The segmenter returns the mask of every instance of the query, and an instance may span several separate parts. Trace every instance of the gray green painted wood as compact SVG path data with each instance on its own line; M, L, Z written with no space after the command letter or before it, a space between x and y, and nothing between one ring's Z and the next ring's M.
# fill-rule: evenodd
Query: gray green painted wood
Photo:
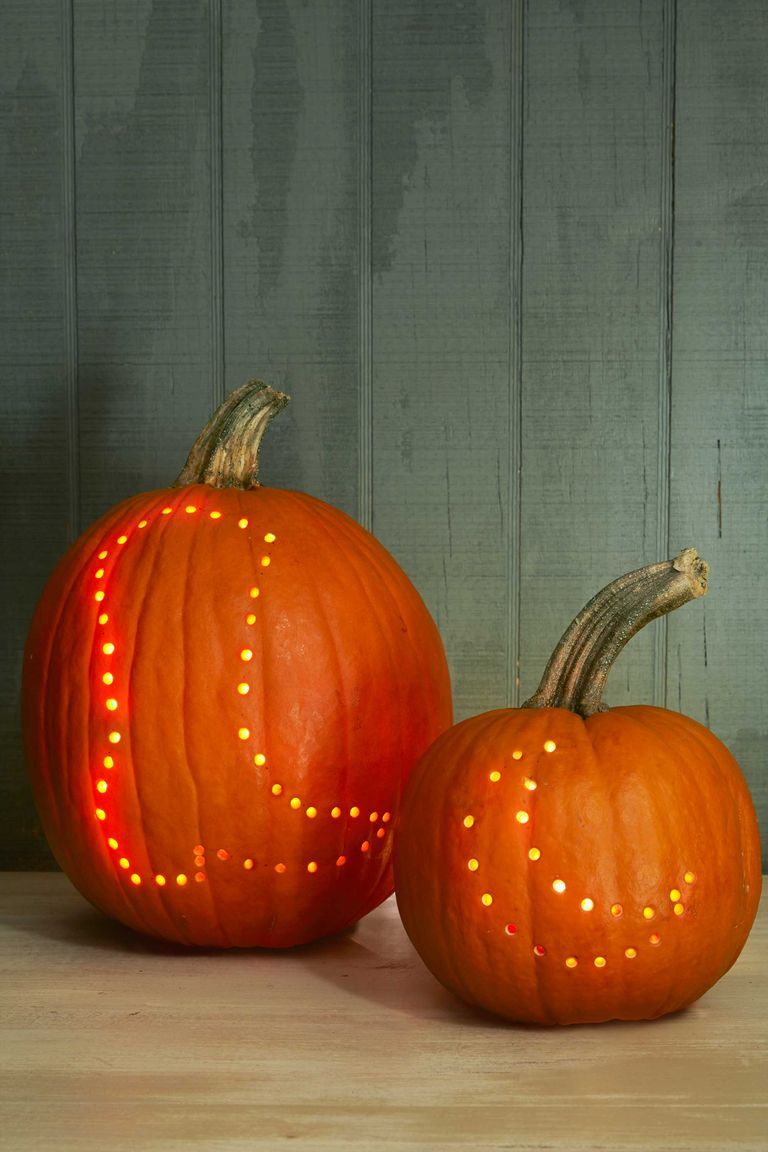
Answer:
M768 137L763 113L768 82L768 16L757 0L185 0L9 0L0 11L0 294L4 488L0 574L3 618L0 681L0 867L49 866L25 784L17 722L19 661L33 601L66 542L115 500L173 478L195 433L224 393L255 374L290 392L294 402L271 430L262 461L265 482L303 488L357 515L392 550L420 588L443 632L452 668L458 716L525 698L565 624L597 587L622 571L694 543L714 565L710 596L636 638L613 673L609 700L667 702L710 724L740 758L764 813L768 771L761 688L768 637L760 596L768 554L765 455L768 448Z

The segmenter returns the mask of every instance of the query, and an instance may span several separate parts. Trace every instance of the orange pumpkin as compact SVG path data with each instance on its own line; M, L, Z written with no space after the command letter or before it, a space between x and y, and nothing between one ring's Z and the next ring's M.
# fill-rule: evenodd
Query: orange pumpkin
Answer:
M549 1024L651 1018L685 1007L713 985L737 959L757 910L761 881L757 822L747 786L733 756L711 732L691 719L661 708L636 706L606 710L600 699L607 673L620 648L645 622L706 591L707 566L689 549L673 561L641 569L609 585L580 614L561 640L536 695L520 709L503 709L468 719L439 737L414 770L404 796L395 854L396 891L403 923L422 959L440 981L467 1001L512 1020Z
M107 914L142 932L189 945L286 947L342 930L392 893L392 830L404 781L419 756L451 721L449 676L438 632L415 588L383 547L348 516L309 495L258 486L258 448L265 425L287 398L254 381L231 396L201 434L175 487L138 495L110 510L77 541L54 571L36 612L26 648L23 699L28 761L40 818L56 859L84 896Z

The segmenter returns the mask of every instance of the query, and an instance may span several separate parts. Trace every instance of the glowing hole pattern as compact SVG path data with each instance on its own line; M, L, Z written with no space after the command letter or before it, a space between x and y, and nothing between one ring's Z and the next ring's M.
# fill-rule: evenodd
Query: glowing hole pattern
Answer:
M682 888L674 887L668 891L674 917L682 917L685 912ZM525 835L535 813L520 808L515 813L515 820L521 827L520 835ZM560 896L567 892L568 886L565 880L556 876L548 882L553 892ZM615 901L605 908L613 919L625 918L625 906ZM646 921L653 919L657 916L657 908L649 903L634 913ZM600 954L588 958L594 969L602 970L610 964L608 956ZM519 783L527 793L536 792L538 786L534 778L526 775L519 779ZM461 819L461 827L468 833L477 825L476 815L466 814ZM472 874L481 871L481 862L476 856L467 856L466 861L467 870ZM586 896L579 899L579 908L586 913L596 909L593 897ZM567 955L559 961L567 968L573 970L579 967L580 957ZM627 946L622 949L621 954L625 960L635 960L639 954L639 947ZM541 859L541 851L537 846L526 847L526 858L532 863ZM478 897L482 905L488 908L494 905L494 893L481 892ZM513 937L519 933L514 922L505 921L502 928L506 936ZM500 783L503 773L495 768L484 777L492 784ZM697 875L688 869L683 875L683 884L690 886L694 884ZM545 957L548 948L538 943L533 945L533 952L536 957ZM661 945L661 934L653 933L648 938L648 943L652 948ZM544 752L549 754L555 751L557 746L553 740L546 740L542 746ZM512 752L512 759L518 760L523 758L525 751L517 749Z
M107 714L117 712L121 706L119 682L111 666L111 659L117 650L114 640L107 639L100 646L101 655L106 658L106 666L100 674L102 683L111 687L115 694L103 701ZM373 843L382 842L390 830L386 826L391 820L391 811L372 811L369 816L370 836L359 844L361 858L365 859ZM111 620L107 611L108 587L100 588L93 594L93 603L98 606L97 623L103 627ZM323 811L314 804L305 804L304 813L309 820L324 816L338 821L343 810L337 805ZM204 847L198 843L192 850L194 865L198 869L192 876L198 885L206 880ZM118 867L129 874L127 878L136 888L142 885L141 872L131 870L131 861L127 855L117 858ZM171 516L177 511L192 515L201 510L194 504L175 508L168 506L160 510L160 516ZM105 731L106 740L117 749L123 734L115 728ZM94 791L101 797L110 789L107 781L99 777L93 780ZM245 743L251 741L251 730L243 724L235 729L236 738ZM216 508L208 512L207 520L213 524L226 523L226 516ZM253 648L243 647L236 653L242 663L249 664L254 658ZM262 590L259 585L251 585L246 589L247 603L259 599ZM243 698L250 693L250 683L237 679L235 683L236 693ZM109 811L101 806L94 808L95 818L105 826L109 821ZM274 782L269 787L270 796L277 798L285 795L282 783ZM261 769L267 764L267 758L263 751L252 755L253 764ZM107 566L92 568L96 580L108 582ZM186 872L177 872L174 882L178 888L186 888L189 878ZM258 862L249 856L238 862L245 871L253 871ZM214 857L224 864L231 859L230 851L218 847ZM268 553L259 558L259 566L265 576L272 559ZM164 887L167 882L166 875L158 872L151 877L157 887ZM306 863L306 873L315 874L323 863L313 860ZM115 757L106 754L101 761L104 768L115 769ZM263 541L270 546L278 540L274 532L268 531L263 534ZM105 839L109 849L114 852L118 849L118 840L110 835ZM303 802L297 796L290 799L290 808L300 812ZM103 547L97 554L98 561L107 561L111 549ZM284 862L272 865L275 874L282 875L288 870ZM250 611L245 616L246 626L255 625L257 618L255 612ZM334 864L338 869L347 863L347 855L335 856ZM116 538L115 543L121 546L129 541L129 533L125 532ZM349 817L353 819L360 815L360 807L354 804L349 810ZM244 530L249 524L247 517L237 520L237 527ZM141 519L135 527L142 529L151 524L151 519ZM515 759L523 755L515 753Z

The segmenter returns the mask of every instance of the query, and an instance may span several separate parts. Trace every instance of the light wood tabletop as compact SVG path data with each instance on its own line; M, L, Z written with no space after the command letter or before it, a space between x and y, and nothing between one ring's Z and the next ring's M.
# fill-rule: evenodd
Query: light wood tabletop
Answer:
M9 1152L105 1152L159 1150L328 1150L515 1149L538 1150L759 1150L768 1148L766 1049L768 907L765 900L751 938L736 966L717 986L686 1012L654 1022L549 1029L511 1026L478 1014L453 998L425 970L403 933L393 899L370 915L351 934L289 952L191 952L145 940L101 917L60 874L0 873L2 987L0 991L0 1148Z

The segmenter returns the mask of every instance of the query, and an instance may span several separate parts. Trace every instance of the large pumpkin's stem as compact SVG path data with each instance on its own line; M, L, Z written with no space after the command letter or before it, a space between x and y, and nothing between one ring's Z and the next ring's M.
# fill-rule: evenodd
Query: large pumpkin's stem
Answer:
M259 452L262 437L269 421L288 403L289 397L258 380L251 380L230 395L216 411L198 437L174 486L205 483L217 488L234 487L245 489L258 486Z
M709 565L692 549L685 549L674 559L641 568L618 578L595 596L581 611L563 635L548 664L538 690L522 707L558 707L568 709L586 717L607 707L602 702L602 695L610 669L623 647L647 623L706 593Z

